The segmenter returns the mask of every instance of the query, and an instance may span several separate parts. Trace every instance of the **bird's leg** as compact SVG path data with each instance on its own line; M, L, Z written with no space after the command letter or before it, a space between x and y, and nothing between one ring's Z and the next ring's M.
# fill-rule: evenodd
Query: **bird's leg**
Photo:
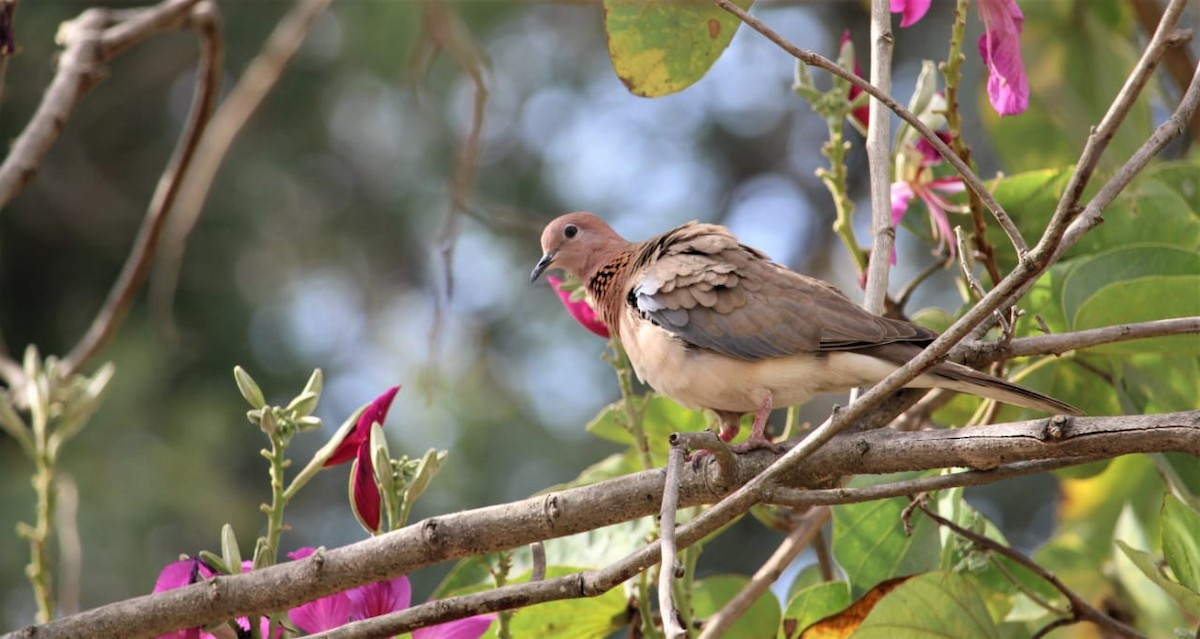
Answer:
M735 452L745 452L765 448L781 453L782 449L778 444L773 443L765 434L766 423L772 410L773 404L772 396L769 392L764 398L756 412L749 439L744 443L734 446Z

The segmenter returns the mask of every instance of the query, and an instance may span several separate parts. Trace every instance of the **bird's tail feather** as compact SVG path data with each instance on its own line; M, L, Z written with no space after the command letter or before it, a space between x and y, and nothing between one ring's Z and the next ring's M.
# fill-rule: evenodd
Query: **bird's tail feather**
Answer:
M1074 406L1041 393L997 377L954 363L944 362L934 367L930 372L942 381L938 386L983 397L1001 402L1058 414L1063 413L1082 416L1083 411Z

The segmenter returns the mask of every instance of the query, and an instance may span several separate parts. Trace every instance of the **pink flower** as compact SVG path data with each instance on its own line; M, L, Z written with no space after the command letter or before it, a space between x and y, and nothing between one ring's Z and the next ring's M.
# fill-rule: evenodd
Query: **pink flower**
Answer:
M896 181L891 186L891 203L893 224L898 226L908 209L913 196L917 196L924 202L929 212L934 231L934 236L942 243L947 244L951 256L955 256L956 248L947 212L961 208L946 201L941 194L957 194L966 190L961 178L957 176L929 179L930 169L924 166L912 181ZM895 263L895 252L890 259Z
M324 462L324 467L332 467L346 462L355 458L361 445L369 442L371 428L374 423L383 423L386 419L388 411L400 387L395 385L375 399L361 414L355 426L344 438L328 459Z
M980 13L984 24L985 32L978 42L978 48L989 73L987 90L991 104L1001 116L1019 114L1028 109L1029 88L1020 49L1019 37L1023 27L1023 15L1015 0L979 0ZM907 27L920 20L929 9L930 0L891 0L891 12L903 14L900 26Z
M908 27L922 19L930 7L931 0L891 0L890 7L892 13L901 13L902 17L900 27Z
M290 610L289 614L296 627L308 633L315 633L339 627L350 621L357 621L409 608L411 601L411 584L405 575L396 578L363 586L316 600ZM494 614L483 614L413 631L412 639L476 639L484 634L496 618ZM302 548L288 555L293 560L305 558L313 553L313 548Z
M548 276L548 280L568 312L579 324L594 334L606 339L610 337L609 329L598 317L593 307L585 300L571 300L572 293L562 287L563 281L555 276Z
M157 593L194 584L214 576L216 573L198 558L189 558L169 564L162 569L152 592ZM216 635L206 632L199 628L190 628L161 635L156 639L217 639ZM267 616L259 617L260 627L260 636L271 636L269 632L270 621ZM239 617L236 621L238 627L249 635L250 623L247 617ZM242 567L244 572L250 572L253 562L245 561ZM274 637L282 637L282 628L277 628Z
M370 533L378 532L380 527L381 509L381 494L374 473L370 443L369 438L358 446L356 461L352 469L352 507L360 522Z
M1023 15L1015 0L980 0L979 6L985 29L978 43L979 51L989 71L987 90L991 104L1001 116L1020 114L1028 108L1029 88L1020 49L1019 37L1023 27Z
M864 131L869 124L869 104L865 103L861 106L856 108L852 111L852 118L860 124ZM853 45L848 30L844 30L839 51L839 60L845 56L848 47L852 49ZM848 101L853 102L863 93L862 89L852 84L849 89L848 97ZM857 76L862 77L862 71L856 56L853 56L851 51L853 62L853 71Z

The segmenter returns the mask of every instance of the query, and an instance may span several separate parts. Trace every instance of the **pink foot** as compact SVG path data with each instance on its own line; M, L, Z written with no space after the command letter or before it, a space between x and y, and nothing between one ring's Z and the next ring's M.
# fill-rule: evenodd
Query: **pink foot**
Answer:
M771 441L765 434L766 423L772 410L773 402L771 394L767 394L756 412L749 439L745 442L730 446L735 452L740 453L767 448L776 453L781 453L785 451L782 446ZM722 420L722 439L728 441L733 437L725 438L725 422ZM734 424L733 435L737 433L736 420Z

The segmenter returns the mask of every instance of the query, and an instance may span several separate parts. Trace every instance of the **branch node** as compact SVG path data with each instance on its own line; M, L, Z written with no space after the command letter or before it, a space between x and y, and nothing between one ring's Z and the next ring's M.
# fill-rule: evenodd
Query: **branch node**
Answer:
M1044 431L1044 439L1051 441L1061 441L1066 436L1065 432L1070 423L1070 418L1065 415L1055 415L1047 421Z
M440 519L436 518L430 518L421 523L421 539L423 544L431 551L436 551L442 546L444 541L439 530L440 526Z
M552 527L554 523L562 514L562 510L559 504L559 498L557 493L550 493L545 496L542 503L542 512L546 525Z

